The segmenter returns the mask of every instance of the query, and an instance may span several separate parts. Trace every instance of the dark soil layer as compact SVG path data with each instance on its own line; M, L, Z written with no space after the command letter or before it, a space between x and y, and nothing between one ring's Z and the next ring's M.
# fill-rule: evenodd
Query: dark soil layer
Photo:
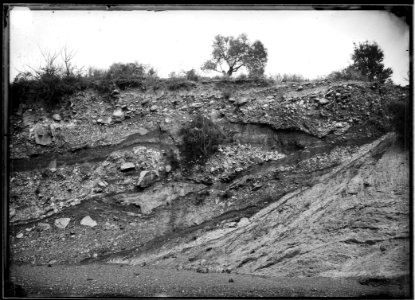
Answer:
M92 264L85 266L70 266L56 265L51 267L43 266L16 265L11 267L11 277L14 283L21 286L28 297L346 297L383 298L408 298L411 294L409 278L405 277L390 279L383 279L380 284L372 284L367 280L361 280L354 278L285 278L232 274L207 273L203 274L187 271L178 271L137 266Z

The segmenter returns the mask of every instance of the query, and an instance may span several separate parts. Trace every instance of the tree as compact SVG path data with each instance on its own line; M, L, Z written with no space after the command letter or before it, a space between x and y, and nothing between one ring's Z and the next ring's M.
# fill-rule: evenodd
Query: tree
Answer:
M202 67L202 70L207 71L215 71L223 74L229 76L236 72L243 67L247 69L251 75L263 74L267 60L267 50L260 41L256 41L252 44L250 44L246 35L247 34L242 34L237 37L216 35L214 39L212 55L212 59L206 61ZM223 70L227 65L227 71Z
M352 55L353 65L358 70L371 81L378 81L383 83L389 78L390 78L393 72L391 68L385 68L383 63L384 55L383 50L378 46L376 42L372 43L366 42L358 44L354 43L354 51Z

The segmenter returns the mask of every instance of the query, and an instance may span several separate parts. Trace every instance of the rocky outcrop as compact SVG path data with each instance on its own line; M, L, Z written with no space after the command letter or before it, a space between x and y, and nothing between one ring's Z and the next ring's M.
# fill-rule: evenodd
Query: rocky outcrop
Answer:
M115 201L120 203L124 205L137 205L140 209L141 213L146 214L150 214L155 208L166 205L171 205L174 200L180 197L183 197L190 193L199 191L206 187L202 184L180 183L172 183L170 184L160 184L155 186L149 190L144 191L139 193L120 194L113 197Z

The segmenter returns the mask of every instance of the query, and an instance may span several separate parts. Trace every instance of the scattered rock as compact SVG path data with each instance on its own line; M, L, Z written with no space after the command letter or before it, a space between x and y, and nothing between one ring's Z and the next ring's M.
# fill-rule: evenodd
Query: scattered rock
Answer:
M128 162L127 163L123 163L120 167L120 169L122 172L131 171L129 170L134 170L135 168L135 167L134 163Z
M199 266L196 270L197 273L208 273L209 271L207 267L205 267Z
M38 230L41 231L45 231L50 229L51 228L50 224L46 223L38 223L37 226Z
M90 216L88 216L84 217L81 221L80 224L86 226L93 227L97 226L97 222L93 220Z
M68 225L71 219L69 218L59 218L54 221L55 226L59 228L60 229L65 229Z
M97 183L99 187L104 188L108 186L108 183L104 181L100 181Z
M252 188L252 191L255 191L261 188L262 186L262 184L260 183L255 183Z

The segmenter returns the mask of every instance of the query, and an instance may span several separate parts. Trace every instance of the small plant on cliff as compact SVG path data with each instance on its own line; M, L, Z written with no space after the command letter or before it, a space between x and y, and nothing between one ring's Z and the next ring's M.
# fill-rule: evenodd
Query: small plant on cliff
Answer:
M185 160L185 164L189 166L195 164L201 164L205 162L209 156L217 150L219 144L224 141L225 136L224 135L219 127L209 119L200 114L196 115L188 126L182 129L180 133L183 137L183 143L181 151L182 155Z

